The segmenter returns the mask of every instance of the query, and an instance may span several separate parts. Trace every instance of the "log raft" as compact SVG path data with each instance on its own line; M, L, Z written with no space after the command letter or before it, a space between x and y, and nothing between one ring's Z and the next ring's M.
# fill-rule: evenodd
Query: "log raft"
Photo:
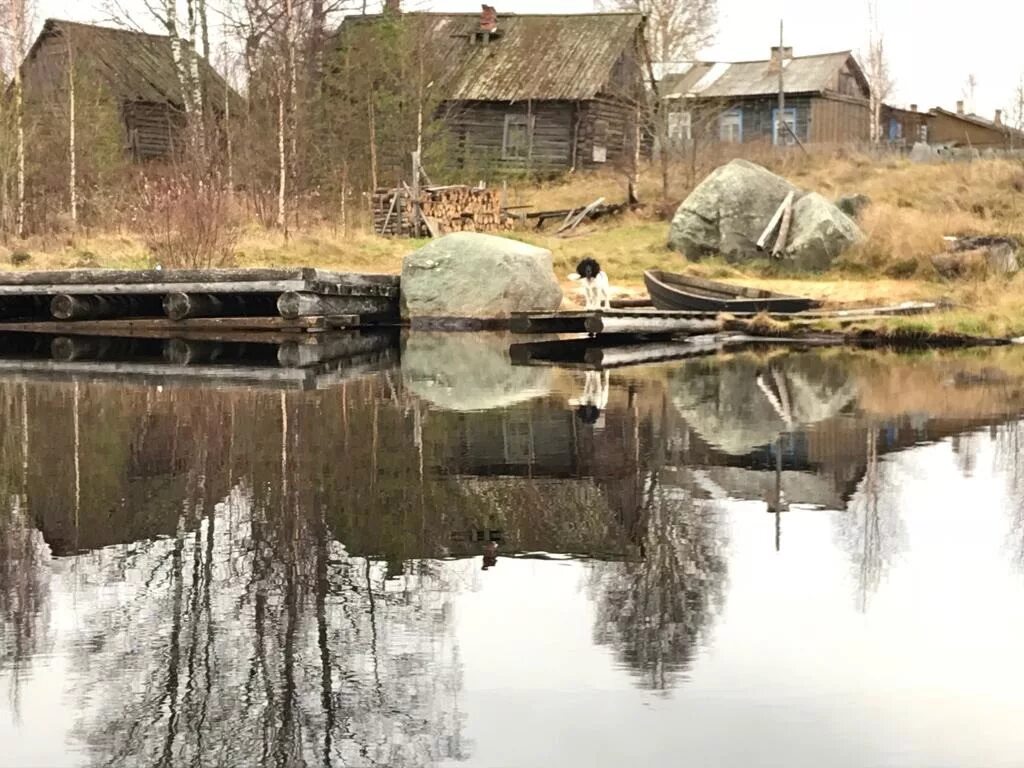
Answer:
M392 275L352 274L309 268L277 269L137 270L67 270L61 271L0 273L0 327L15 331L20 324L53 321L70 322L157 319L195 323L203 319L250 318L272 320L345 316L349 325L374 324L398 324L399 277Z

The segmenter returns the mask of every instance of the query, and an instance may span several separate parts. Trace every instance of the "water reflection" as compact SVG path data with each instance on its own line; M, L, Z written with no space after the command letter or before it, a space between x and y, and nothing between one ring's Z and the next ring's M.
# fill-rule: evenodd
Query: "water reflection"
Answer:
M53 706L69 707L73 721L62 746L62 764L422 766L477 759L489 742L471 725L491 711L465 679L464 646L488 642L467 630L463 599L522 572L513 563L535 562L538 569L564 567L566 557L585 564L578 599L591 605L587 636L638 689L666 695L698 676L734 601L743 604L747 549L732 546L756 530L763 552L802 563L807 514L827 524L848 577L834 598L864 615L913 546L903 489L912 476L903 457L946 445L967 479L994 469L1006 484L1008 558L1024 567L1024 479L1020 467L1024 382L1014 353L903 357L847 352L738 354L606 374L508 367L501 338L426 335L409 339L401 369L370 374L318 393L124 386L75 380L59 383L0 380L0 682L10 693L0 712L19 713L25 685L52 686ZM24 719L12 727L28 756L39 727ZM544 590L515 595L543 614ZM600 418L580 418L580 408L597 408Z

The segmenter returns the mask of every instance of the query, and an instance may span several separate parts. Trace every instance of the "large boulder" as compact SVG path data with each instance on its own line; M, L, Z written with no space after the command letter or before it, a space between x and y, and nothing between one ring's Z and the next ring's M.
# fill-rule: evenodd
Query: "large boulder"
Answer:
M855 222L841 210L817 193L807 193L794 204L792 224L783 256L797 268L803 270L826 270L840 254L863 239L863 234Z
M790 192L799 193L798 189L785 179L749 161L735 160L717 169L701 182L678 208L670 226L669 245L691 260L698 260L707 255L720 254L732 263L765 256L756 249L756 242L782 202Z
M435 240L406 257L403 264L401 288L403 316L410 317L479 318L483 319L506 318L516 311L552 311L558 309L562 299L562 292L553 271L550 251L514 240L485 234L463 232L450 234Z
M711 173L679 207L670 226L669 244L692 261L707 255L719 254L732 264L767 257L755 247L757 241L788 194L792 192L796 200L784 255L797 269L819 270L827 268L840 253L862 239L863 235L854 221L833 204L816 193L804 193L785 179L758 165L742 160L734 160Z

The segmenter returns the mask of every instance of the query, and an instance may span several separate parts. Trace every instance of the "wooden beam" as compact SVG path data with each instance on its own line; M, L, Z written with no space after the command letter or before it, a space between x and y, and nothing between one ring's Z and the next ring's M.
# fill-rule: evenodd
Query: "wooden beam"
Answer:
M398 275L342 273L312 268L269 269L253 268L248 269L158 270L81 269L31 272L0 272L0 285L11 286L42 285L86 285L109 284L138 285L144 284L235 283L298 281L319 281L350 285L387 285L398 288L399 280Z
M763 251L767 248L768 243L779 224L784 214L787 203L787 201L791 201L793 194L791 191L784 199L775 212L769 222L756 242L756 246L759 251Z
M172 320L182 320L193 318L264 316L272 317L277 315L275 294L223 294L187 293L174 291L165 295L162 302L164 314Z
M70 321L91 320L133 316L158 315L160 311L159 297L153 296L125 296L79 295L57 293L50 302L50 311L53 317L60 321Z
M784 210L779 230L778 237L772 250L772 256L777 259L781 258L785 250L791 224L793 212L793 203L795 194L791 191L785 199L783 203Z
M620 334L655 334L696 335L716 332L722 327L717 319L700 319L651 313L647 316L637 315L608 315L604 313L596 313L586 318L586 331L595 334L615 333Z
M328 296L298 291L289 291L281 294L277 301L277 308L280 315L285 318L294 318L323 315L363 315L394 316L397 320L398 308L396 300L374 297Z
M163 295L172 287L167 282L151 283L127 282L123 283L79 283L63 284L59 283L7 284L0 283L0 296L31 296L64 294L73 295L130 295L153 294ZM308 290L311 283L304 280L284 280L278 281L174 283L173 290L190 293L278 293L295 290Z

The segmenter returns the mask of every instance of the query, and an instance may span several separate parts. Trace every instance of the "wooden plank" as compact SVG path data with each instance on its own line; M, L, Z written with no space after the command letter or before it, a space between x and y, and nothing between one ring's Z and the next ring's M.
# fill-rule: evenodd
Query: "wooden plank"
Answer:
M772 235L778 226L784 214L787 202L791 200L792 192L790 192L776 210L769 222L756 242L756 247L760 252L765 250Z
M793 213L793 201L795 196L795 192L790 192L785 199L783 205L784 211L779 229L778 237L772 250L772 256L777 259L781 258L786 247Z
M343 315L336 317L309 317L286 319L279 316L262 317L197 318L178 321L160 317L148 318L127 318L66 323L59 321L8 323L0 324L0 331L26 331L42 333L65 333L70 327L77 332L93 335L106 335L129 331L168 331L172 332L201 330L216 331L220 330L275 331L320 331L335 327L349 327L353 320L359 319L354 316Z
M298 281L321 281L355 285L361 284L398 286L398 275L355 273L341 273L302 266L302 268L247 268L243 269L155 270L80 269L28 272L0 272L0 285L66 285L134 284L235 283Z
M136 282L63 284L56 283L0 284L0 296L19 296L52 295L59 293L73 295L107 295L166 294L173 286L173 290L194 293L280 293L288 291L300 291L309 289L310 282L305 280L283 280L277 281L213 282L177 283L140 283Z

